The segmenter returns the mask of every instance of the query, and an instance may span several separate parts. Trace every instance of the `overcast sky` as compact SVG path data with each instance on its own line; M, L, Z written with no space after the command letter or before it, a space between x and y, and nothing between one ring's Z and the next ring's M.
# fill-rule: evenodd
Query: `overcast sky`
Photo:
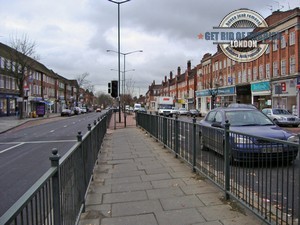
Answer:
M107 92L107 84L110 80L118 79L118 62L118 53L109 53L105 50L118 51L118 5L105 0L0 0L0 42L9 45L11 38L16 36L20 37L25 34L37 44L36 51L40 59L40 62L57 73L69 79L75 79L79 74L89 73L88 79L94 84L96 91ZM191 59L192 67L197 66L205 53L215 53L216 46L205 40L197 39L198 34L213 30L212 27L217 26L228 13L241 8L247 8L258 12L265 18L273 11L280 9L284 11L300 6L300 0L226 0L132 0L120 5L121 35L121 52L126 53L138 50L143 50L143 52L126 55L126 70L134 70L126 72L126 79L131 80L134 84L136 95L145 93L154 79L158 85L172 70L176 75L178 65L183 73L186 68L187 61ZM123 70L123 58L121 54L121 69Z

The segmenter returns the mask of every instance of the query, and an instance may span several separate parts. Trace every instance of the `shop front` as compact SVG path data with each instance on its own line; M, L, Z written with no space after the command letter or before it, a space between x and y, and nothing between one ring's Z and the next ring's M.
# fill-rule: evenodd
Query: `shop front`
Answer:
M261 82L251 83L251 104L255 105L259 110L262 110L264 108L270 107L272 106L271 99L271 95L270 82L268 81L263 81Z
M18 96L13 94L1 94L0 92L0 116L9 116L16 115L18 111L17 102L17 100Z
M201 113L206 114L213 108L211 104L212 104L212 96L215 95L215 103L214 107L218 107L222 106L225 107L229 105L231 103L235 103L236 101L236 97L235 88L236 87L232 86L231 87L227 87L215 89L208 90L196 91L196 104Z
M277 81L272 82L272 107L287 109L288 111L293 112L297 107L297 99L298 91L296 87L297 87L297 82L296 78L292 78L294 79L289 79Z

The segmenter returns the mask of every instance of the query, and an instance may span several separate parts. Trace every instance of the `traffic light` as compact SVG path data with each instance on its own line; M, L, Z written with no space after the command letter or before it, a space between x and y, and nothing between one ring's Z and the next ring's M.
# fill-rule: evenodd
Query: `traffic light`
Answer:
M111 83L111 96L115 98L118 97L118 81L116 80L112 80Z
M111 82L109 82L108 85L108 92L110 95L111 91Z

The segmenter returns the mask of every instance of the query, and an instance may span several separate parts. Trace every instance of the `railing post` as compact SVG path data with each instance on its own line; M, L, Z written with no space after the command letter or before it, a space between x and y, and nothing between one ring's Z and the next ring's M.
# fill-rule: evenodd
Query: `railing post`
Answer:
M95 121L94 119L94 125L98 124L97 123L96 119Z
M91 127L92 129L91 124L88 124L88 128L87 126L89 132L90 130L91 132Z
M179 139L178 134L179 129L178 124L179 123L178 120L178 114L175 114L175 128L174 126L175 132L175 157L178 158L179 142L178 144Z
M82 136L81 131L78 131L77 140L79 142L83 141L82 140Z
M163 121L163 142L164 146L162 147L166 148L167 142L167 119L165 115L164 114Z
M225 173L225 199L227 200L229 199L229 195L228 193L230 190L230 161L231 155L230 157L229 139L229 129L230 125L228 119L225 124L225 130L224 128L225 136L225 144L224 148L225 156L225 165L224 163L225 169L224 167Z
M52 151L52 156L48 157L51 161L51 167L56 167L56 171L54 174L52 178L53 192L53 215L54 225L59 225L61 224L61 220L60 199L60 191L59 172L59 162L60 156L56 148L53 148Z
M193 172L196 172L196 149L197 151L196 144L196 119L194 115L193 120Z
M159 128L159 123L158 125L159 121L159 116L157 110L155 113L155 137L157 142L158 140L158 136L159 130L158 132Z

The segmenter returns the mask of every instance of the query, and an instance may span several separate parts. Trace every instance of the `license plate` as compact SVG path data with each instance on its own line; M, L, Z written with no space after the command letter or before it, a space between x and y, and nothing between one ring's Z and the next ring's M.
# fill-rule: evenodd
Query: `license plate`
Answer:
M283 151L283 148L281 147L264 147L260 150L264 153L278 153Z

